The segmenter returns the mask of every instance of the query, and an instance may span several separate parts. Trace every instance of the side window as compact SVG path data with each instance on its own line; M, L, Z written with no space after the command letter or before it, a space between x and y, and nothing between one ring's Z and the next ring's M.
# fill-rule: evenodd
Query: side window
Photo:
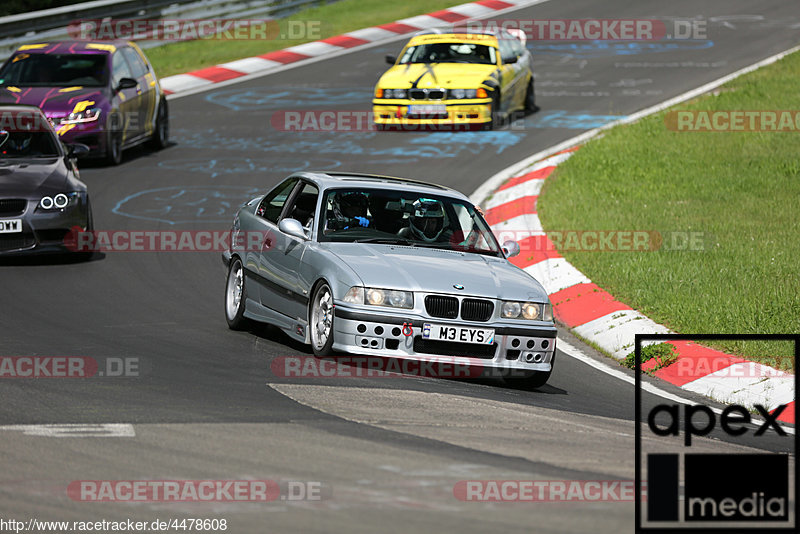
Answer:
M256 214L276 224L286 201L292 190L297 182L297 178L289 178L272 191L262 200L257 209Z
M313 224L317 200L319 192L317 187L309 183L305 183L300 191L295 198L292 205L287 213L287 217L299 220L305 228L310 229Z
M120 51L114 53L112 60L112 85L115 89L119 84L120 80L125 77L132 78L132 72L127 62Z
M145 75L147 71L147 68L138 53L133 48L127 47L121 48L121 50L129 65L134 78L139 78Z
M504 61L510 57L515 55L511 44L509 40L502 35L501 34L498 38L499 49L501 57Z
M410 62L414 53L416 49L416 47L409 47L402 56L399 63L404 64Z
M512 48L515 54L515 55L520 56L524 53L525 49L524 45L522 43L518 38L514 38L512 42Z

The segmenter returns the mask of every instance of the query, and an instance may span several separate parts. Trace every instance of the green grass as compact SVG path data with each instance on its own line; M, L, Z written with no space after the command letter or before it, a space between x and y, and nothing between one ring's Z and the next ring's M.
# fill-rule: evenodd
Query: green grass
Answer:
M309 39L283 39L278 36L267 40L242 40L190 41L170 44L145 50L159 77L182 73L242 58L260 55L273 51L371 26L392 22L399 19L427 13L464 3L467 0L404 0L400 2L387 2L380 0L342 0L337 2L303 10L291 15L287 20L319 22ZM281 20L278 24L285 35L287 26L286 20Z
M672 250L663 246L655 252L564 252L565 257L601 287L646 315L680 333L800 333L800 132L678 132L667 129L663 112L632 124L615 128L580 149L548 179L537 207L545 229L638 230L668 232L701 232L702 250ZM683 110L800 110L797 81L800 76L800 54L793 54L776 63L730 82L713 94L673 108ZM719 341L712 346L784 369L793 369L793 353L791 343Z
M660 343L656 344L643 346L640 352L642 365L655 357L657 363L655 367L648 372L651 374L660 369L668 366L676 361L677 357L677 350L673 345L666 343ZM632 351L627 357L620 361L620 364L630 369L635 369L636 362L635 359L635 351Z

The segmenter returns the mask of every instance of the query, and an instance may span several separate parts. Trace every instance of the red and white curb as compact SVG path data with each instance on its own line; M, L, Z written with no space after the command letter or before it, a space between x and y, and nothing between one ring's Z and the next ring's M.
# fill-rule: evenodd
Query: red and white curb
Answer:
M345 50L392 39L422 30L494 15L503 11L541 3L547 0L482 0L463 4L439 11L403 19L390 23L354 31L321 40L290 47L261 55L224 63L187 73L165 77L160 80L161 86L167 94L178 93L196 89L246 76L268 73L289 64L337 53Z
M617 359L622 359L634 349L634 334L665 334L671 331L623 303L593 282L561 256L542 228L537 212L537 200L544 182L560 163L569 158L578 147L572 147L540 160L517 172L484 199L472 197L483 205L488 223L501 242L507 238L519 240L522 253L510 261L530 274L543 285L550 297L556 318L580 337L593 343ZM783 404L789 404L778 419L785 422L794 423L794 375L689 342L674 341L678 356L676 362L653 373L658 377L685 389L702 394L723 402L748 406L759 404L771 411ZM519 239L520 229L530 236Z

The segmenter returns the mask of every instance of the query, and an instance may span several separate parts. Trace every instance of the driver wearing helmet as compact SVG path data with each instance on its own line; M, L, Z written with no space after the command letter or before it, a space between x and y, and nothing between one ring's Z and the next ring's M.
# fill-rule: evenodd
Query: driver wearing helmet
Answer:
M19 156L23 155L27 155L30 151L33 138L33 133L22 131L15 131L9 132L5 130L0 130L0 151L2 154Z
M398 233L401 237L414 239L430 243L433 242L447 240L443 235L448 227L446 214L442 202L433 199L421 198L414 201L412 205L412 211L409 218L409 226L400 230Z
M356 227L369 227L371 222L367 216L368 212L369 202L367 197L364 193L358 192L346 192L344 193L336 193L332 207L336 221L330 226L336 229L346 229Z

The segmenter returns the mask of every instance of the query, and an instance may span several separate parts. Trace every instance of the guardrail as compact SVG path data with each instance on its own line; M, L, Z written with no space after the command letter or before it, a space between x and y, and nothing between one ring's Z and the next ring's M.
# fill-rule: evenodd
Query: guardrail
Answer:
M67 28L69 24L79 20L116 19L152 19L179 18L202 19L216 17L233 18L286 16L304 7L325 2L325 0L253 0L247 1L221 0L97 0L88 2L33 12L0 17L0 56L5 57L22 44L45 40L59 40L69 38ZM165 43L145 42L145 49Z

